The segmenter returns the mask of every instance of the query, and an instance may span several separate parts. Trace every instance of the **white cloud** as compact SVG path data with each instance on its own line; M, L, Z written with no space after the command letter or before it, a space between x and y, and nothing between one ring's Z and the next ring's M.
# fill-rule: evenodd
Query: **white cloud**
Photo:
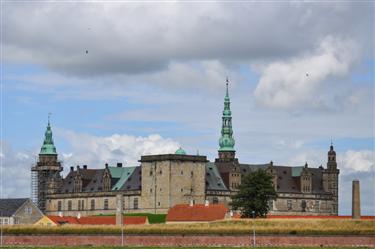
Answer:
M157 134L153 134L146 137L139 137L123 134L115 134L105 137L99 137L88 134L78 133L71 131L56 129L56 135L59 137L63 137L70 145L71 152L65 153L62 154L65 167L65 171L70 166L83 164L87 164L89 166L87 167L98 168L104 167L104 163L114 164L120 162L125 163L125 165L139 165L138 161L142 155L174 153L179 146L179 144L171 139L164 138Z
M338 158L338 165L339 163L341 169L341 173L345 175L348 174L356 172L370 172L374 173L375 167L375 152L373 151L367 150L357 151L349 150L339 157Z
M357 45L354 41L334 38L329 36L322 40L318 48L312 53L285 61L279 61L264 65L255 65L255 69L259 71L261 75L257 86L254 93L257 102L262 105L274 108L295 108L301 105L305 105L315 107L322 101L317 93L318 88L331 76L342 76L346 75L358 56Z

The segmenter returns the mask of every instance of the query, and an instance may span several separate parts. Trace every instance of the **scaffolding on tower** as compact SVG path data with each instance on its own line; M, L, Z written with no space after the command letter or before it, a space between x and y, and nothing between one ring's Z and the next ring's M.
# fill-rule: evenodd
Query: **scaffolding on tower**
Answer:
M38 171L32 169L34 168L32 166L31 175L31 201L36 205L38 205Z

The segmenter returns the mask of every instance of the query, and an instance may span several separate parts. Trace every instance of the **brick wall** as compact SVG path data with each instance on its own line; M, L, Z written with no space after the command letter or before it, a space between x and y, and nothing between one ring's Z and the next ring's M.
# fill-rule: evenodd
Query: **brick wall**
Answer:
M253 242L251 235L171 235L124 235L125 245L132 246L250 246ZM375 247L375 236L296 236L264 235L256 237L257 246L339 246L362 246ZM102 245L115 246L121 245L121 236L109 235L42 235L36 236L18 235L6 235L3 239L5 245L51 246L64 245L74 246L75 245L89 245L98 246Z

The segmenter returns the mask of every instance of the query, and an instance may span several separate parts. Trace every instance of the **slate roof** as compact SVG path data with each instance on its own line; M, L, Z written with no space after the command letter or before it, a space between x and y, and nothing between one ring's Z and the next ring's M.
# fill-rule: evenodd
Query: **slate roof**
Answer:
M137 179L134 175L134 180L130 179L136 169L136 168L140 168L139 166L135 167L124 167L110 166L108 167L111 177L111 190L124 190L124 184L129 180L130 189L140 189L140 174ZM98 192L103 191L103 176L105 169L88 169L80 168L79 171L82 176L83 183L82 184L82 192ZM74 189L74 179L77 174L77 170L73 171L70 171L66 177L64 178L63 183L60 189L60 193L72 193ZM136 171L139 175L140 170Z
M103 176L105 169L97 169L96 171L95 169L95 174L92 178L90 182L83 188L83 192L94 192L103 191Z
M13 215L23 204L29 200L28 198L15 198L13 199L0 199L0 216L5 217L9 217Z
M274 166L277 171L277 183L278 187L276 191L281 192L297 193L301 192L300 190L300 177L302 170L305 167L301 166L292 167L290 166ZM323 187L323 170L319 168L308 168L312 175L312 189L311 193L325 193Z
M300 177L304 166L284 166L272 165L277 172L277 192L300 193ZM261 169L265 170L271 166L270 163L262 164L244 164L233 162L216 162L215 164L226 187L228 187L229 178L229 174L235 167L239 166L240 171L242 175L245 175L256 170ZM322 176L323 172L323 168L307 168L312 174L312 193L324 193ZM208 163L206 164L211 166L215 163Z
M136 166L130 176L128 177L126 182L122 186L120 189L121 190L141 190L141 177L142 179L141 172L141 168L140 166Z
M225 214L229 211L223 204L211 204L207 206L203 204L196 204L192 206L188 204L178 204L169 209L166 219L167 222L176 222L181 221L179 222L194 221L210 221L221 220L225 218Z
M212 162L208 162L207 164L206 162L206 174L205 178L206 182L206 190L211 190L228 191L228 189L224 183L224 182L220 174L216 165Z

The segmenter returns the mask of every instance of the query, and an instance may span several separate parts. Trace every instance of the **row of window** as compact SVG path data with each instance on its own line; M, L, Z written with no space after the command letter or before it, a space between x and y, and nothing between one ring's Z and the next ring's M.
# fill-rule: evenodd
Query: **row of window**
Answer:
M192 170L190 173L191 178L192 177L194 176L194 172ZM150 173L149 175L152 176L153 175L153 171L151 168ZM182 176L184 174L183 170L181 170L180 173ZM162 175L162 170L160 170L159 173L159 175Z
M78 200L78 210L81 211L85 210L85 200ZM90 210L96 210L96 206L95 199L91 199L90 202ZM104 199L103 205L103 209L106 210L110 209L109 208L109 201L108 199ZM138 209L138 198L134 198L133 203L133 209ZM58 211L62 211L62 201L58 201L57 205L57 209ZM72 200L68 200L68 211L72 211ZM124 199L123 208L124 210L125 208L125 201Z
M320 209L320 202L319 200L315 200L315 203L313 208L317 211L321 210ZM293 208L293 204L292 200L287 200L287 210L292 210ZM301 205L302 209L305 210L306 206L306 201L304 200L302 200Z

